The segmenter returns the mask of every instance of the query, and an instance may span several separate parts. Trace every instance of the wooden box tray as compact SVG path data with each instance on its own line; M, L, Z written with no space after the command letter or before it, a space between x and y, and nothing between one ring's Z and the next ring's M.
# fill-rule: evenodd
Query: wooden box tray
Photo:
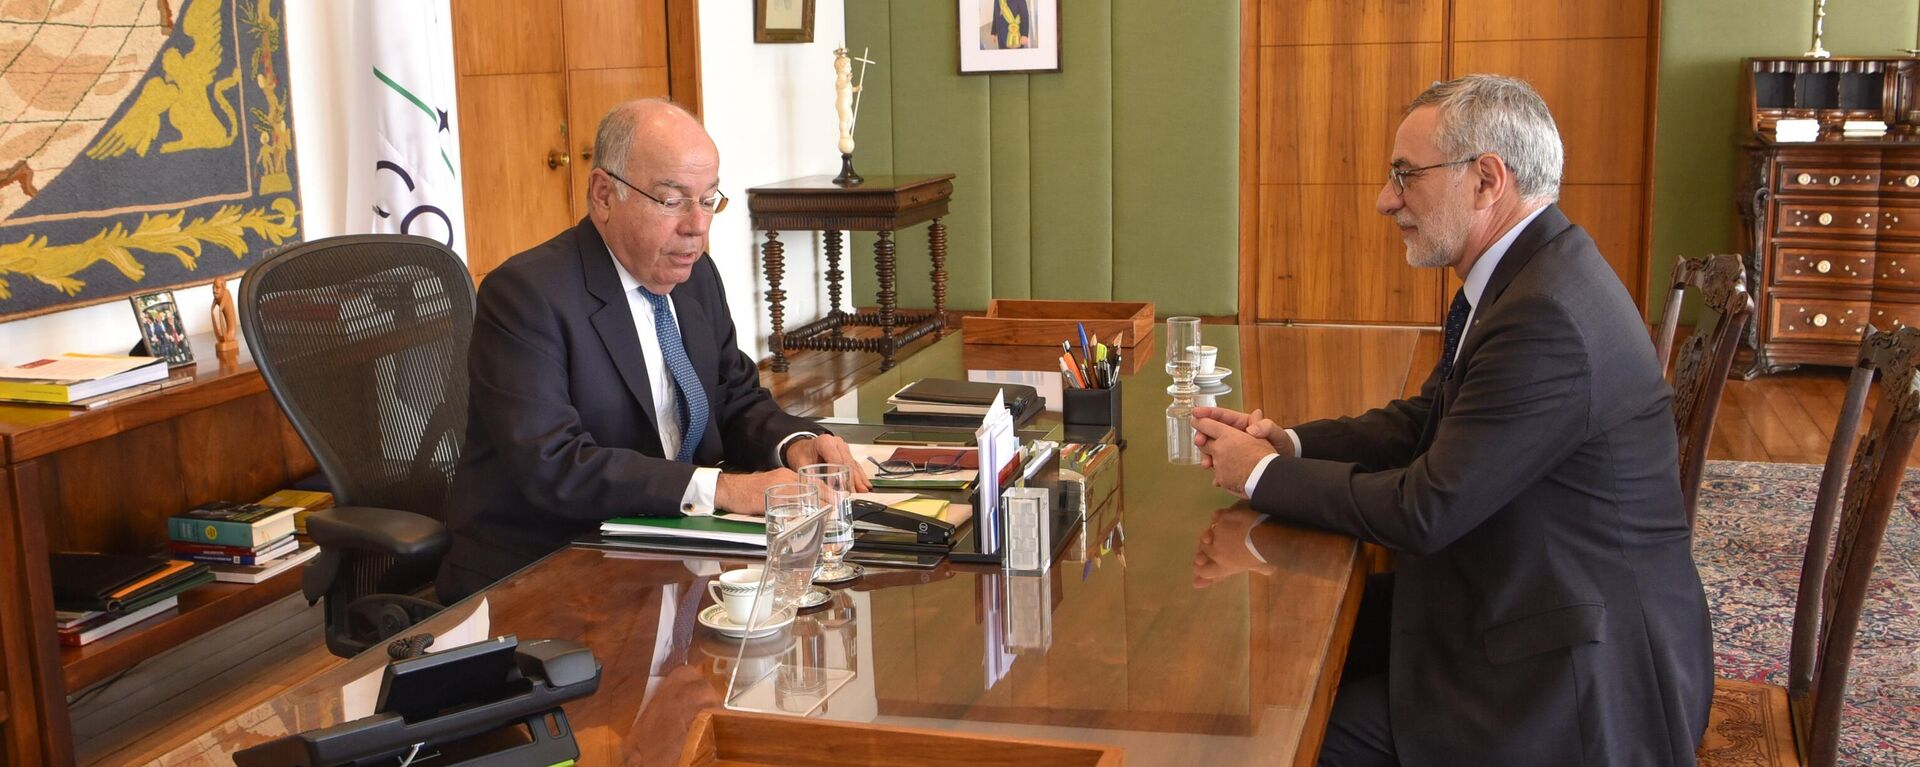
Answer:
M1110 345L1124 332L1126 346L1130 348L1151 337L1155 320L1155 305L1151 302L1118 302L992 299L985 316L967 316L961 321L965 343L1056 347L1064 340L1074 341L1077 349L1079 336L1078 325L1083 323L1090 337L1097 334L1102 342Z
M914 728L835 722L818 719L748 713L712 708L697 714L688 733L678 765L685 767L780 765L784 767L829 767L843 765L920 765L926 767L976 767L983 764L1046 767L1120 767L1123 763L1123 749L1076 743L993 737Z

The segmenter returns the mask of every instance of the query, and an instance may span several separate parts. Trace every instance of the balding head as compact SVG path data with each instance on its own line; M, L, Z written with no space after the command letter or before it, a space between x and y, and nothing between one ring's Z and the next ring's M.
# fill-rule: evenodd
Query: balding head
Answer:
M690 277L692 268L704 251L713 212L675 200L706 200L718 193L718 148L695 117L679 106L661 99L645 99L619 104L604 117L596 134L594 164L587 192L589 217L622 267L649 290L662 296ZM631 194L636 189L646 197Z
M601 120L595 136L593 167L606 170L640 183L629 176L630 160L643 163L660 156L676 157L688 151L704 149L717 157L717 149L697 119L683 107L666 99L648 98L625 102L614 107ZM629 157L635 144L640 146L645 157ZM624 200L628 190L621 188L617 193Z

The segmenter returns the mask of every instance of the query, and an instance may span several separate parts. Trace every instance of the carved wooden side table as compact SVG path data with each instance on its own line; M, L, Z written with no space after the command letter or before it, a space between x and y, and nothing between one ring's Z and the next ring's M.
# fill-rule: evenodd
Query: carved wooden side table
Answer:
M752 227L765 232L762 254L772 326L771 346L774 372L786 372L790 365L785 353L789 349L874 352L882 355L881 371L892 368L899 348L929 333L944 336L946 230L940 220L948 213L953 174L914 176L870 176L860 185L842 187L825 175L794 179L747 190ZM824 317L789 331L784 330L784 244L778 239L781 231L824 231L830 309ZM930 311L899 311L896 306L896 272L894 231L927 221L934 308ZM843 277L840 264L844 231L875 231L878 308L846 312L841 307ZM880 327L879 337L851 338L843 330L853 325Z

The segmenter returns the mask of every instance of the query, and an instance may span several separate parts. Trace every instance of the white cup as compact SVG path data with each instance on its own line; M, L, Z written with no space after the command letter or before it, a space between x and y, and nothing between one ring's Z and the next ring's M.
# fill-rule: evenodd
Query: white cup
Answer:
M759 608L755 608L756 598L761 595L762 568L750 567L725 572L708 583L709 596L722 605L732 623L742 626L748 626L751 615L756 622L764 622L771 611L772 598L759 599Z
M1217 347L1209 345L1200 345L1190 347L1196 361L1198 375L1209 375L1215 372L1218 353Z

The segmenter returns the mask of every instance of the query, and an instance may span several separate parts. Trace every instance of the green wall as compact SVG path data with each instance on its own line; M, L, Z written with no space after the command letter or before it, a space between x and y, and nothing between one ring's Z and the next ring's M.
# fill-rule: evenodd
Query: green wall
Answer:
M1748 56L1799 56L1811 46L1812 0L1669 0L1663 3L1654 185L1654 227L1649 278L1653 286L1665 282L1676 257L1731 252L1739 245L1734 195L1739 155L1734 142L1745 129L1739 99L1741 83L1739 61ZM1837 55L1892 56L1915 45L1918 8L1912 0L1830 0L1823 46ZM1666 302L1663 289L1649 288L1649 316L1658 317Z
M1161 0L1062 0L1062 65L1058 73L963 75L957 73L957 12L952 0L846 0L846 44L854 52L870 48L877 65L868 69L856 133L856 166L863 175L950 172L957 174L948 234L949 309L984 310L990 297L1154 301L1160 314L1233 315L1237 310L1238 5L1212 2L1187 5L1171 24ZM923 227L902 235L897 252L899 303L909 307L931 306ZM873 305L871 236L855 236L852 249L862 305Z

